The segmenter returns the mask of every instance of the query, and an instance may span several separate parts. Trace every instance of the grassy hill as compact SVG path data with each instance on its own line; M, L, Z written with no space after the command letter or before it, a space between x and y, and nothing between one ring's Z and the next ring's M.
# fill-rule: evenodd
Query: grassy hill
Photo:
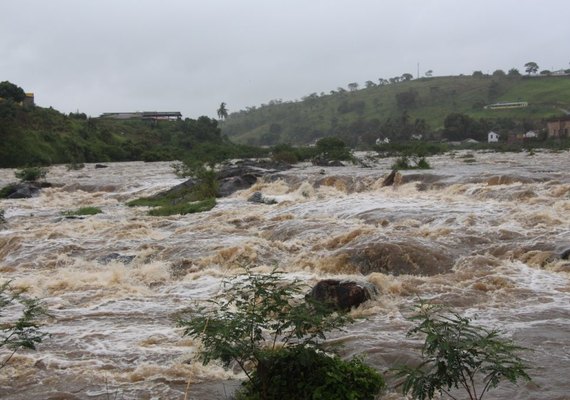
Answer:
M545 119L563 114L562 109L570 109L570 76L521 77L499 76L454 76L427 78L376 86L353 91L336 90L324 95L312 94L297 102L272 101L268 104L233 113L221 125L223 134L240 143L268 145L279 143L308 144L321 137L335 135L343 138L352 145L369 145L378 137L407 138L412 134L420 134L437 137L443 128L446 116L452 113L462 113L476 119L486 119L486 126L498 125L515 131L530 126L537 129L543 128ZM530 105L523 109L500 110L488 110L483 107L490 103L524 101Z

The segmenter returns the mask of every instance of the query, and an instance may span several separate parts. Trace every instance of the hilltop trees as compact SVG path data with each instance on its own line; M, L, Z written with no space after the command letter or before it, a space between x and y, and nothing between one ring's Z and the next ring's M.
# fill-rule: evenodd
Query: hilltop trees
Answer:
M219 119L226 119L228 116L228 111L226 107L226 103L224 102L223 101L220 105L220 106L217 111L217 116L218 114Z
M22 102L26 97L24 90L20 87L8 81L0 82L0 98L11 100L15 102Z
M528 75L533 74L534 74L538 71L539 67L536 62L529 62L524 65L526 71Z

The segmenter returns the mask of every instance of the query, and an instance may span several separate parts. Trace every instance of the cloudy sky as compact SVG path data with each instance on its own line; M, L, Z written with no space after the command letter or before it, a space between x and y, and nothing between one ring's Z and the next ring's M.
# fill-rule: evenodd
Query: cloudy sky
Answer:
M409 72L416 76L419 62L420 75L431 69L435 75L471 74L475 69L491 73L495 70L516 67L523 73L525 62L534 61L543 69L570 68L570 0L192 0L0 0L0 81L8 80L35 94L37 105L51 106L65 113L79 111L95 117L103 112L126 111L181 111L185 117L214 116L220 103L226 102L230 112L265 103L272 99L295 100L313 92L327 92L350 82L376 81Z

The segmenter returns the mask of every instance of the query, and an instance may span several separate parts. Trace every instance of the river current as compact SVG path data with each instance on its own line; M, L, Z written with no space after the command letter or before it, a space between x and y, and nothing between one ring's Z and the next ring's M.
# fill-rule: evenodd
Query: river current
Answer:
M461 152L429 158L432 170L403 171L393 186L381 186L394 159L364 160L370 166L322 167L300 164L221 200L210 212L183 216L148 217L146 208L127 208L126 201L167 189L183 181L175 176L169 163L110 163L102 170L89 163L84 169L68 171L64 166L52 166L46 179L55 185L32 199L0 200L7 223L0 231L0 279L43 300L52 316L44 321L43 329L51 334L35 351L19 351L0 373L0 399L226 399L243 376L211 363L206 367L193 360L198 344L185 337L173 321L177 313L220 292L222 279L235 275L246 264L266 272L277 266L289 279L299 278L311 285L326 277L366 281L378 287L378 296L351 312L358 320L344 331L331 334L330 341L342 344L341 356L363 355L367 363L382 372L398 364L417 362L419 341L405 337L412 324L406 319L419 298L444 304L484 327L501 329L505 336L534 351L524 352L533 382L518 385L502 384L485 398L492 399L570 399L570 261L561 256L570 248L570 153L539 151L535 155ZM61 213L86 206L101 207L102 214L76 219L64 218ZM278 202L274 206L246 201L255 190ZM0 169L0 187L15 181L13 169ZM404 399L391 389L385 399ZM8 309L5 319L18 310Z

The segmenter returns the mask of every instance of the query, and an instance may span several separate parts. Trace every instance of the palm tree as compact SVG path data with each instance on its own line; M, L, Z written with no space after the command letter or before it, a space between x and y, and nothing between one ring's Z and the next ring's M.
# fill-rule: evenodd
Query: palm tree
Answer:
M219 109L217 110L217 114L220 120L221 119L226 119L228 116L228 111L226 107L226 103L224 102L223 101L220 105Z

